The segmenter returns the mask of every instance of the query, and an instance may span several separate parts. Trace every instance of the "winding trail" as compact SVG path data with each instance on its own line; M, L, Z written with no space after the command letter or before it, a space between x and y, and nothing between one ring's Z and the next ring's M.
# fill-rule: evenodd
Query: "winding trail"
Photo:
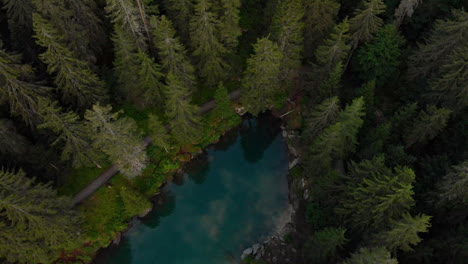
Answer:
M118 168L114 165L112 165L82 190L77 194L73 197L72 201L73 207L85 200L95 192L115 175L119 172ZM200 107L200 115L204 114L210 111L214 108L215 104L214 100L210 100L210 101L206 103ZM240 89L234 91L229 94L231 101L234 101L240 98L241 93ZM151 136L146 136L143 140L145 147L149 146L152 142Z

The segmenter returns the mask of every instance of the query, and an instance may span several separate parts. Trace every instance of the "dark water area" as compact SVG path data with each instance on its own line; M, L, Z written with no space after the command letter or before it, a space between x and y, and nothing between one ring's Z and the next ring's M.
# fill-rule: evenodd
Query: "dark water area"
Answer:
M287 149L285 143L280 135L279 122L269 114L255 119L245 119L241 127L225 135L219 143L208 148L205 154L200 156L185 169L186 173L163 191L162 197L163 201L162 205L158 206L145 218L137 221L134 225L123 237L120 245L101 250L95 260L94 264L211 264L236 263L244 249L272 234L282 227L282 221L288 213L288 195L287 180L288 166Z

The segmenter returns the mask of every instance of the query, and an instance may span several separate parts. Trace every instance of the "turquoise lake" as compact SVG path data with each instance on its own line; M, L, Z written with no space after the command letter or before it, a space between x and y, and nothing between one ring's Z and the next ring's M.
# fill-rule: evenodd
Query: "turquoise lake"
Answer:
M210 264L236 263L243 250L255 243L264 241L265 237L274 233L282 226L288 207L288 196L287 179L288 167L287 148L280 132L278 121L269 116L256 119L245 120L240 128L229 133L217 144L208 148L204 154L189 165L184 175L166 187L163 193L163 202L143 219L137 220L133 226L122 238L120 244L100 251L94 262L96 264Z

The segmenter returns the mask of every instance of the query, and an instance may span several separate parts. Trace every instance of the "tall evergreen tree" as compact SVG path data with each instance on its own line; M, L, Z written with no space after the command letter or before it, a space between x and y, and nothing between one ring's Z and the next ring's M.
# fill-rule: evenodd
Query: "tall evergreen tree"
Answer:
M312 238L306 246L307 248L308 259L313 263L325 263L329 261L332 257L336 256L338 250L346 244L347 240L345 236L346 229L342 228L335 228L327 227L322 230L318 231L313 234Z
M167 153L170 146L170 138L168 132L166 128L156 115L150 114L148 117L149 129L152 139L152 144L159 147L164 148Z
M383 20L377 16L384 12L386 7L382 0L364 0L364 4L363 8L357 9L353 18L350 19L350 38L352 45L351 44L353 51L359 43L363 42L367 42L371 40L376 32L379 31L383 24Z
M395 11L395 20L394 25L398 28L406 17L411 17L413 14L416 8L422 1L423 0L401 0L399 5L397 9Z
M398 264L397 260L391 257L391 254L383 247L378 247L376 248L360 248L358 252L351 254L351 257L346 260L343 264L378 264L376 263L383 264Z
M99 77L90 70L86 62L77 59L75 54L64 46L62 42L62 36L43 18L38 14L33 14L35 36L38 44L47 50L40 55L41 60L48 65L48 72L55 75L54 81L58 88L62 92L62 96L65 101L78 107L84 109L97 102L105 99L105 89L103 84Z
M222 10L220 16L220 28L219 30L220 34L220 38L225 47L228 48L232 53L237 48L239 40L238 39L242 33L239 23L240 18L240 14L241 0L221 0L221 4Z
M429 37L425 42L425 44L420 45L418 51L410 57L409 70L410 76L417 78L426 77L437 71L440 67L442 65L448 64L453 59L452 55L460 49L465 46L468 41L468 12L461 10L452 10L452 19L448 20L436 20L434 28Z
M328 74L333 71L337 64L343 61L349 54L350 47L347 43L349 38L349 23L347 19L345 19L339 24L334 27L328 39L324 41L323 45L319 46L316 51L315 56L318 64L324 73L324 74Z
M91 136L77 114L71 111L63 112L56 102L52 103L43 99L39 99L39 113L42 119L41 124L37 126L40 128L49 129L58 135L52 145L59 145L63 151L61 156L63 160L71 160L74 167L82 167L94 164L100 168L99 162L102 160L102 153L92 147L92 143Z
M315 107L310 114L306 117L305 121L306 127L304 132L303 132L306 138L314 138L322 132L326 128L332 124L336 122L340 109L339 101L338 97L332 97L325 100L320 104Z
M428 106L426 111L422 110L419 114L417 118L413 121L413 125L407 129L405 137L406 146L409 147L417 143L425 143L430 140L436 137L446 126L451 115L451 111L443 108L438 108L432 105Z
M177 30L178 34L184 42L184 43L188 43L189 39L189 29L190 19L193 14L194 5L192 0L164 0L163 2L166 9L170 18L174 23Z
M38 105L37 98L42 97L48 89L26 81L33 76L33 69L28 65L20 64L20 57L11 55L0 49L0 104L9 104L10 111L13 115L20 116L27 125L32 126L36 123L38 116Z
M79 229L77 213L71 209L71 202L69 198L59 197L49 184L38 183L26 177L22 171L12 172L0 170L0 219L0 256L11 263L50 263L57 259L62 249L71 249L79 245Z
M215 14L212 10L212 5L211 0L196 0L196 3L194 7L194 14L190 21L190 42L193 53L200 76L205 79L206 83L211 86L216 84L226 76L226 71L228 67L223 57L227 51L220 38L218 31L220 26L220 22Z
M93 138L93 146L108 155L111 162L118 167L121 173L128 177L134 177L139 175L145 167L147 162L147 157L141 135L138 130L136 123L133 119L127 117L119 118L120 112L112 113L112 106L101 106L98 104L92 107L92 110L87 110L85 114L86 119Z
M155 62L154 59L150 58L143 50L139 50L138 54L140 70L138 75L139 85L139 89L144 93L139 96L143 97L145 102L152 105L156 105L156 103L162 103L164 94L163 93L164 86L161 80L163 76L160 65Z
M468 192L466 191L468 188L468 160L462 163L453 167L450 172L446 175L444 177L441 181L439 189L439 199L438 203L444 205L448 204L462 207L468 205Z
M140 13L138 9L135 5L135 2L131 0L106 0L106 10L110 17L112 22L115 25L122 27L122 29L130 33L133 38L135 43L137 43L140 48L145 49L146 47L147 36L145 33L145 29Z
M258 40L254 47L254 53L247 61L247 66L242 83L243 94L242 101L248 111L254 115L258 115L260 112L264 111L273 104L275 96L280 92L279 79L282 59L283 55L277 44L266 38L263 38Z
M197 106L191 104L191 93L189 88L173 74L169 73L167 77L166 102L165 109L172 135L177 142L183 145L194 143L198 136L197 129L199 122L198 112L199 110Z
M276 41L283 54L283 58L281 64L281 78L287 78L292 73L299 69L302 63L302 59L304 44L304 24L303 20L304 14L304 6L302 0L281 0L277 7L275 16L272 23L272 39Z
M158 21L154 16L152 22L155 29L153 33L154 37L154 44L158 51L158 56L161 62L162 71L167 74L170 73L176 76L179 80L183 82L185 86L190 88L194 86L195 84L194 68L190 62L186 54L186 49L176 36L176 33L172 26L172 24L163 14Z
M419 215L414 217L407 213L405 213L400 220L392 222L391 230L377 235L376 240L380 244L386 247L390 251L394 253L398 250L401 250L407 252L413 250L412 246L416 246L420 242L423 240L418 236L418 233L427 232L430 226L430 220L431 216L423 215Z
M315 53L316 48L320 45L322 41L328 33L333 27L341 5L334 0L311 0L309 1L304 1L305 13L305 33L304 44L305 46L304 53L307 58L312 58Z
M223 83L220 83L216 92L214 96L215 107L213 109L211 113L211 118L219 122L226 122L231 118L237 116L237 114L234 110L232 106L231 102L227 88L224 87Z

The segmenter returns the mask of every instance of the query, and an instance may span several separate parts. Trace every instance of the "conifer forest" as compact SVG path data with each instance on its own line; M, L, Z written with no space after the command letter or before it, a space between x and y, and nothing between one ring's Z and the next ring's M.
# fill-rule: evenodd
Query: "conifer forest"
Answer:
M244 114L253 118L268 114L282 119L282 126L291 134L287 142L298 158L289 171L290 195L296 197L298 206L292 221L294 229L274 251L287 252L289 260L247 257L237 261L253 264L383 264L444 263L463 264L468 262L468 0L0 0L0 264L91 263L99 249L106 247L127 228L133 218L151 210L154 196L195 156L227 132L241 125Z

